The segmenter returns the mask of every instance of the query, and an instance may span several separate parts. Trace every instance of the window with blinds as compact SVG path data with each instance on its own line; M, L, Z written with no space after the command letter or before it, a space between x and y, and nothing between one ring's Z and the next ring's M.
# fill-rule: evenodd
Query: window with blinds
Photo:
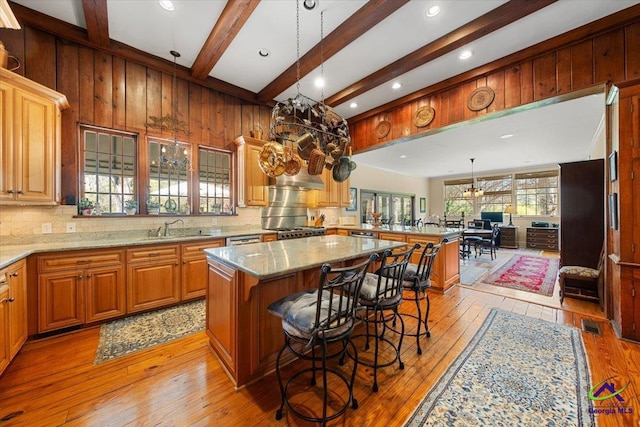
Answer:
M477 206L479 212L504 212L507 206L512 204L513 196L513 183L512 174L506 175L478 178L477 184L484 192L483 196L480 196L478 201Z

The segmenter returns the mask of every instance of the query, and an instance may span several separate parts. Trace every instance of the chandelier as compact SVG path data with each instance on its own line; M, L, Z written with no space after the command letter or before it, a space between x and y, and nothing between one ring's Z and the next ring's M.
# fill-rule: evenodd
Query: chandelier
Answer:
M183 145L178 142L177 134L180 132L188 136L192 133L188 131L188 124L184 121L178 119L177 110L177 74L176 76L177 59L180 55L180 53L171 49L170 53L174 58L173 66L172 97L172 113L161 117L149 116L150 122L145 123L145 126L163 131L173 131L173 141L169 143L165 143L161 144L160 153L156 160L152 160L152 164L166 168L179 170L188 168L190 164L188 149Z
M269 130L271 139L285 147L291 145L297 153L310 175L320 175L324 168L331 170L335 168L332 179L339 182L346 180L350 172L356 165L346 155L350 139L347 121L339 115L331 108L324 104L324 94L322 90L320 103L300 93L300 42L299 1L296 0L296 29L297 59L296 64L297 78L296 85L297 95L282 102L277 102L272 111ZM272 157L270 161L260 163L261 167L266 174L272 176L282 170L271 166L287 160ZM323 78L323 52L322 48L323 36L323 12L321 12L321 73ZM277 156L286 156L286 154L277 154L285 151L266 146L265 151L270 150L268 154L273 153Z
M478 197L483 196L484 192L481 188L476 188L474 184L475 184L474 176L473 171L474 158L470 158L471 164L471 169L472 173L471 180L471 187L468 188L463 194L464 197L471 197L473 196Z

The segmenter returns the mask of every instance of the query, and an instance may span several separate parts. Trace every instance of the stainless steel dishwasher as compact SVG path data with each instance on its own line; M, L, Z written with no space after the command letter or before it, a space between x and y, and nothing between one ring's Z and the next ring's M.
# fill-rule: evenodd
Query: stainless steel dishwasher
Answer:
M233 246L249 244L254 243L261 243L261 235L246 235L244 236L235 236L226 238L226 246Z
M354 230L349 232L349 235L353 237L366 238L371 238L376 239L378 238L378 234L377 232L365 231L358 231Z

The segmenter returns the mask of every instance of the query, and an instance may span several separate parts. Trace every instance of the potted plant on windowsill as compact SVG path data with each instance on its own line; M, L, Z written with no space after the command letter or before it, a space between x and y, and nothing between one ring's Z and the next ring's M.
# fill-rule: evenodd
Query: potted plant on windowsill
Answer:
M88 216L92 215L95 206L93 202L87 198L82 198L79 203L78 206L79 213L82 215Z
M147 213L150 215L158 215L159 213L160 208L160 204L156 202L150 201L148 201L147 204Z
M137 211L138 207L138 203L137 200L131 199L125 201L125 211L127 215L135 215Z

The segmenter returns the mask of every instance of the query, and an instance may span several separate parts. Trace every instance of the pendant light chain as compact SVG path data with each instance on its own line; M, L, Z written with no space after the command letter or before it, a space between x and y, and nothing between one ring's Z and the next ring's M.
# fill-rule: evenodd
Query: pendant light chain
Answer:
M322 81L321 90L321 102L324 106L324 87L325 83L324 78L324 67L323 42L324 38L323 31L324 26L323 19L324 11L321 11L320 15L321 19L321 39L320 43L321 53L321 77Z
M172 113L175 119L173 123L174 140L174 144L177 144L177 58L181 55L176 51L172 51L169 52L174 56L173 73L172 92L173 90L172 97Z

